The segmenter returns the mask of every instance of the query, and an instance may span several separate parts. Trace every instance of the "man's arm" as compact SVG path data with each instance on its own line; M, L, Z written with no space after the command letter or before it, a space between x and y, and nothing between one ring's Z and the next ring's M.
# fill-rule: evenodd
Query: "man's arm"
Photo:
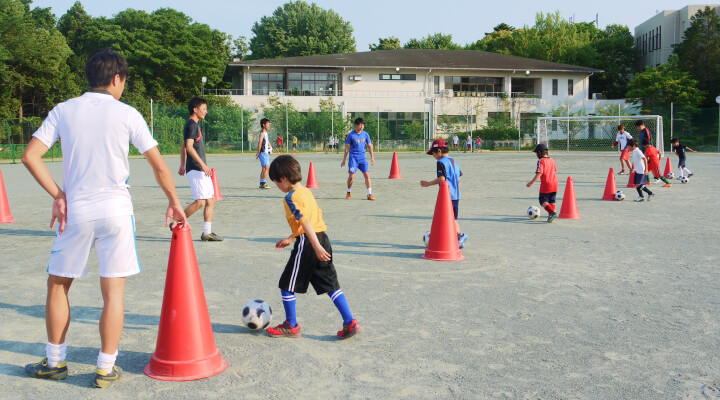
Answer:
M42 156L48 151L48 147L39 139L33 138L26 148L22 156L22 162L36 180L54 199L52 207L52 217L50 227L52 227L57 218L59 225L58 233L62 235L66 223L67 213L66 197L64 193L54 180L46 166L42 160Z
M256 160L259 156L259 153L260 155L262 148L261 150L263 136L265 133L261 131L258 138L258 149L256 153Z
M168 167L156 146L148 150L143 154L153 170L157 182L165 194L169 202L166 212L166 226L168 226L172 220L187 224L186 216L177 196L173 177ZM188 147L196 154L192 146Z
M375 159L374 161L374 156L373 147L372 143L368 143L368 147L371 157L371 165L374 165Z
M344 152L344 156L343 159L341 163L341 167L343 167L345 164L350 148L350 144L346 144Z
M195 150L193 146L194 139L187 139L185 143L185 148L188 155L200 165L203 171L207 176L211 176L211 169L203 161L200 157Z
M179 175L182 176L185 174L186 170L185 171L186 159L186 149L184 141L181 146L180 153L180 166L178 172Z

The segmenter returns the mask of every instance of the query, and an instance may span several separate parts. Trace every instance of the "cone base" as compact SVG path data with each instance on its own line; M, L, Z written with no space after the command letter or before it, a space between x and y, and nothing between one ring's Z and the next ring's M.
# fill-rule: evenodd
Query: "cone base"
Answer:
M0 223L11 223L15 222L14 218L10 215L7 216L1 217L0 218Z
M440 251L426 250L425 253L421 258L434 261L460 261L465 259L462 253L459 249L456 251Z
M148 377L159 380L168 381L189 381L207 378L218 374L222 372L228 367L228 363L222 359L219 350L216 349L215 353L203 359L187 361L169 361L157 359L154 352L151 358L150 363L145 366L144 372Z
M401 179L403 178L399 175L392 175L387 179Z
M309 184L305 186L306 188L311 189L315 189L320 187L316 184Z
M570 219L577 220L581 219L580 216L564 216L560 215L559 214L558 219Z

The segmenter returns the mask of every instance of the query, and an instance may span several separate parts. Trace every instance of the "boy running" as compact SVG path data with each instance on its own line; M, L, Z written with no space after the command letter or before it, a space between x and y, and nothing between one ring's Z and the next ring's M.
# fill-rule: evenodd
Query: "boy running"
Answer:
M616 136L616 140L612 146L613 150L619 143L620 156L621 170L618 175L625 175L625 167L627 164L628 172L632 170L631 166L629 162L629 150L627 147L627 140L633 138L629 133L625 131L624 123L618 126L618 132Z
M256 154L256 159L259 159L261 166L259 189L270 189L270 187L267 183L268 173L270 162L270 154L272 151L272 147L270 143L268 131L269 131L271 123L269 119L264 118L260 121L261 129L258 139L258 150Z
M459 167L455 162L453 158L448 156L449 151L447 142L442 139L436 139L433 142L427 154L433 156L437 161L436 165L437 169L437 178L431 181L420 180L421 187L426 187L438 184L443 181L448 182L455 220L456 231L460 248L464 248L467 235L461 232L458 222L457 223L460 195L459 185L462 173Z
M59 224L48 264L47 297L45 313L48 342L45 349L46 357L38 363L25 365L25 371L34 378L58 380L67 378L66 337L70 322L69 291L74 279L87 275L87 263L90 250L95 246L98 260L103 306L99 324L101 345L92 386L104 388L119 380L123 370L115 364L124 321L124 294L126 277L140 272L135 243L135 228L132 203L126 182L129 176L128 153L130 142L143 154L153 170L156 180L169 201L166 213L166 226L171 220L186 223L186 218L176 194L173 177L161 155L146 123L138 111L119 101L124 90L128 73L128 64L124 58L109 48L94 53L87 62L85 70L91 90L78 97L57 105L34 134L23 155L22 161L36 180L53 198L51 227L57 219ZM42 156L59 139L63 150L63 190L58 186L42 160Z
M660 172L660 163L662 156L657 149L649 143L646 139L643 144L645 145L646 149L645 155L647 159L648 163L648 180L651 171L654 175L656 184L661 181L667 184L663 187L669 187L670 183Z
M554 160L549 155L548 147L545 144L541 143L535 147L534 151L538 159L536 173L533 179L525 185L530 188L538 179L542 180L539 192L539 204L549 213L547 222L552 223L557 217L555 210L556 193L558 188L557 169Z
M310 283L318 295L327 293L339 311L343 319L343 329L337 332L339 339L346 339L362 332L361 327L353 317L345 297L340 288L333 262L330 240L325 232L327 228L322 217L322 213L311 191L301 184L302 177L300 165L291 155L284 155L276 158L271 164L269 174L270 178L282 192L287 193L283 201L287 221L291 229L291 236L276 242L276 249L280 251L294 242L294 246L279 282L286 319L283 323L265 330L270 337L284 337L296 338L301 336L301 328L297 321L295 308L296 300L295 293L306 293Z
M678 138L672 138L671 143L673 150L678 157L679 158L678 165L679 174L680 178L684 177L686 172L689 179L693 174L690 170L686 168L686 158L685 149L689 150L693 152L697 152L696 151L684 145L680 144Z
M365 153L366 145L369 150L371 158L371 164L374 165L374 156L372 143L369 134L364 131L364 119L358 118L354 121L355 129L349 132L347 136L343 161L340 163L342 168L345 164L349 154L350 156L348 164L348 174L346 199L351 200L351 189L356 172L360 170L364 177L367 190L367 200L376 200L372 193L371 183L369 175L369 169Z
M292 155L299 154L299 152L297 149L298 143L298 139L296 135L293 135L292 138Z
M278 154L282 154L282 146L283 140L281 136L279 134L276 139L276 147Z
M646 170L647 172L647 159L634 140L635 139L628 139L628 146L632 152L634 171L635 171L634 182L636 189L639 195L640 196L633 201L638 202L646 201L643 195L643 191L648 194L648 202L655 194L646 187L647 179Z

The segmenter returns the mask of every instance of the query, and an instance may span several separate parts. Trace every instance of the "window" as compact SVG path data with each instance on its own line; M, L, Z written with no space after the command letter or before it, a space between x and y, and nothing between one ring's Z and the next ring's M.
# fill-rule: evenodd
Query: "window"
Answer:
M649 39L649 52L651 53L653 52L655 48L654 37L654 31L651 31L649 34L650 38Z
M252 95L265 95L274 94L284 91L284 74L280 73L251 73L252 83Z
M489 77L452 76L445 76L444 79L445 85L445 89L452 89L454 93L483 93L492 96L496 96L503 92L503 78Z
M380 74L379 77L380 80L412 80L412 81L416 80L416 74Z
M657 37L656 42L657 48L659 51L662 47L662 40L661 42L662 34L662 28L661 26L657 28Z
M558 79L553 79L552 82L552 95L556 96L557 94L558 96Z
M573 79L568 79L568 96L573 96L574 94L574 84Z
M294 71L288 73L288 88L290 91L290 95L301 96L323 96L338 95L339 83L341 78L340 73L323 71L309 72L302 72Z
M439 94L440 92L440 77L438 76L434 76L434 92L435 94Z
M517 78L512 78L511 83L511 91L513 97L534 97L535 85L535 79Z

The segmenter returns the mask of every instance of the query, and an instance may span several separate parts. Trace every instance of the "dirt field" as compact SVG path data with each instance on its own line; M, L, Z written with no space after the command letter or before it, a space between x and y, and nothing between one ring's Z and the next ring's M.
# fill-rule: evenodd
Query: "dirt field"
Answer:
M143 272L127 281L125 326L117 364L127 372L122 380L102 394L102 398L158 399L163 398L396 398L423 399L536 398L631 399L720 398L720 300L719 155L689 154L688 165L696 174L686 186L674 181L673 188L650 187L658 194L652 202L633 203L634 189L624 189L628 177L615 175L627 198L624 202L601 201L609 166L618 169L617 156L554 154L559 171L558 211L568 174L573 177L581 220L557 220L552 224L526 219L524 210L537 203L538 186L524 187L533 176L536 160L533 153L488 153L455 155L463 173L459 225L469 236L462 263L423 261L422 235L430 226L438 187L420 188L420 179L434 179L434 159L423 154L399 154L403 180L387 180L392 154L381 154L371 172L376 202L365 201L363 179L356 180L351 202L344 199L346 173L338 155L304 154L299 157L305 177L309 162L313 160L320 189L314 190L327 224L339 278L353 312L366 331L359 337L338 342L333 335L342 326L339 314L327 296L298 295L298 315L303 331L302 340L274 339L241 326L241 306L258 297L271 303L277 324L285 317L276 283L291 251L276 252L273 243L289 234L278 189L257 190L259 163L250 155L209 157L209 165L216 168L225 200L217 204L213 230L227 239L221 243L199 242L203 218L198 214L189 219L217 345L230 367L222 374L200 381L177 383L152 380L142 373L155 348L171 237L162 222L166 203L144 159L131 159L131 192L135 207L138 249ZM68 336L69 378L54 383L27 378L22 367L43 357L46 339L44 321L46 266L55 232L48 228L51 201L22 165L0 165L15 223L0 226L0 392L3 399L51 398L66 399L97 397L101 394L89 388L99 347L98 322L101 306L96 257L91 255L89 277L76 281L71 292L72 322ZM192 199L186 178L175 176L182 201ZM48 165L58 182L62 176L61 162ZM177 171L178 157L168 158L172 171Z

